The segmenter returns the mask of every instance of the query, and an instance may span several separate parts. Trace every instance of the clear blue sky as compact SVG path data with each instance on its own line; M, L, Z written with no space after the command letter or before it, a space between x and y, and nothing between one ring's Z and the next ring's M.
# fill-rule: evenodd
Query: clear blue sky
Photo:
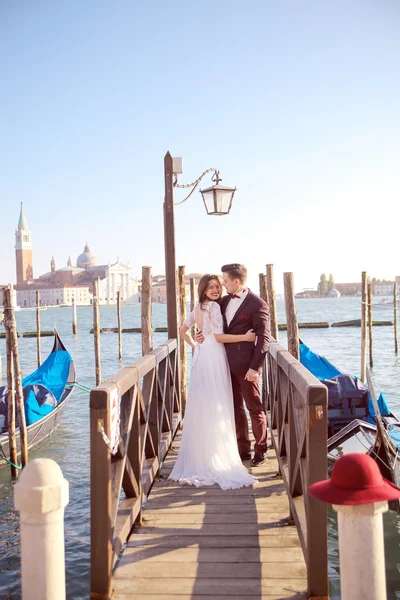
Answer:
M186 265L187 271L217 271L224 262L241 261L248 265L253 288L266 263L275 263L277 289L282 289L282 271L294 271L296 289L316 285L321 272L333 273L336 281L359 280L362 269L379 278L400 275L398 206L400 193L400 5L396 0L276 1L205 0L201 2L153 0L149 2L96 0L2 0L0 7L0 195L1 201L0 284L15 280L14 235L21 200L33 235L35 276L47 271L53 253L58 267L64 266L70 254L74 262L86 242L101 261L130 260L133 275L140 275L142 265L152 265L154 274L164 272L162 211L163 195L163 157L166 152L183 157L184 173L179 182L190 182L211 165L220 168L224 183L239 188L229 217L207 217L198 192L176 210L177 263Z

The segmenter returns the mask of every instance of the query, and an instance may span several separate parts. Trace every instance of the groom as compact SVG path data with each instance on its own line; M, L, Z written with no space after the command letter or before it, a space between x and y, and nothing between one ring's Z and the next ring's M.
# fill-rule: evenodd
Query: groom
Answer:
M255 331L257 338L256 345L252 342L246 342L225 344L231 375L233 391L236 430L239 453L243 460L249 460L251 447L245 403L251 418L252 428L255 439L254 455L250 465L255 466L263 464L267 459L267 431L266 416L260 399L259 378L269 346L270 334L269 308L267 303L246 287L247 270L243 264L234 263L222 266L223 283L228 293L221 301L221 310L224 321L224 333L233 334L245 334L250 328ZM200 332L198 342L203 339Z

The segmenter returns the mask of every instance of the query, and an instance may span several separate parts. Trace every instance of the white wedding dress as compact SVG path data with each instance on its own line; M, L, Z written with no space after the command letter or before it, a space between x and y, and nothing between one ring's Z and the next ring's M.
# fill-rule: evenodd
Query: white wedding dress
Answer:
M191 377L183 425L182 439L177 459L169 478L183 484L190 484L197 487L217 484L224 490L253 485L258 479L251 475L242 463L238 451L235 428L232 388L230 372L224 344L216 341L214 334L223 333L223 322L219 303L209 302L203 310L197 305L185 322L186 326L191 327L196 323L205 338L204 342L196 347L193 355Z

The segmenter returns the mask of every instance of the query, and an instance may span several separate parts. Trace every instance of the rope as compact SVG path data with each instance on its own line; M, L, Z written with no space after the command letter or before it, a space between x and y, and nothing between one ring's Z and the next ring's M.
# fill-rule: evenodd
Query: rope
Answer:
M66 387L66 388L70 388L77 387L81 390L87 392L91 392L91 388L88 387L77 382L73 382L75 383L68 384L67 382Z
M119 446L120 428L120 420L121 400L121 396L119 383L111 379L105 381L107 382L114 383L117 387L117 394L118 398L117 405L117 419L115 425L115 429L110 431L111 441L108 437L102 424L99 429L102 436L103 440L109 449L112 455L115 455L117 451ZM111 421L112 414L110 414L110 419ZM114 437L114 439L111 438Z
M3 450L2 444L0 441L0 457L4 459L8 464L20 470L22 469L22 465L17 465L15 464L7 458Z
M369 451L376 456L376 457L390 472L391 468L391 467L385 463L385 461L381 459L379 455L374 451L373 447L369 448L369 447L365 445L361 439L359 439L359 441L364 448L368 451Z
M111 441L106 434L103 426L101 424L99 429L105 443L110 450L111 454L115 455L118 449L119 444L120 428L120 413L121 399L120 388L118 383L110 379L106 382L116 383L117 387L118 400L117 407L117 420L115 426L115 430L111 432L111 436L115 438ZM77 382L65 385L69 388L77 387L83 391L87 392L91 392L92 389Z
M370 304L367 302L361 302L362 305L366 305L369 307L381 308L392 309L393 311L394 307L394 304L378 303L374 303Z

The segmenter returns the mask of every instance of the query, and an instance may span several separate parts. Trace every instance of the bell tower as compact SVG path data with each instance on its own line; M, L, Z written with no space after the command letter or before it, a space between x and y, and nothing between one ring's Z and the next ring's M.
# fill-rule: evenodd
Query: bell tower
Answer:
M18 227L15 233L16 239L15 249L16 251L16 263L17 285L21 283L29 281L33 279L32 252L31 234L29 230L23 209L23 204L21 201L21 207Z

